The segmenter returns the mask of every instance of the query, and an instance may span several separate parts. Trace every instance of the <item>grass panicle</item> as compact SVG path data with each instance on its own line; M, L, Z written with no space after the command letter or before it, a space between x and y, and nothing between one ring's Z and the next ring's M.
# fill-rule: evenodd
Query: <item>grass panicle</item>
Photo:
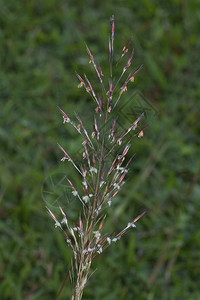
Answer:
M133 157L127 159L127 154L131 146L131 140L136 137L142 137L144 128L136 129L141 119L144 115L143 113L126 129L121 132L117 125L117 117L115 108L120 99L127 90L128 83L134 81L134 77L141 67L130 72L119 89L118 87L124 74L131 65L134 51L130 49L131 45L131 38L123 48L121 56L116 65L127 55L126 62L119 78L116 82L113 78L114 52L114 41L115 29L114 16L110 18L111 30L111 34L109 37L109 53L110 71L107 88L104 83L103 76L103 72L99 64L97 65L89 48L85 43L90 62L97 75L97 79L101 87L102 94L100 95L94 90L90 81L86 75L82 76L76 73L76 75L79 81L78 88L84 87L86 91L94 101L97 106L94 111L94 117L91 121L91 125L93 129L91 136L87 131L81 118L76 114L76 122L72 121L68 115L59 107L58 107L63 117L63 122L72 125L82 137L83 155L83 162L78 166L63 147L58 145L64 154L62 162L70 162L81 176L81 181L78 187L74 185L73 180L66 177L67 182L71 188L72 195L82 204L82 210L79 215L76 225L72 224L59 204L58 205L63 218L60 222L52 211L48 207L47 210L55 223L55 227L60 228L66 237L67 245L72 249L73 255L72 265L69 271L73 287L72 300L81 300L85 286L88 280L91 266L93 259L113 243L116 243L130 228L135 228L135 224L144 214L144 212L139 215L117 234L115 232L107 233L103 232L104 223L106 218L106 210L112 203L124 184L128 169ZM113 161L112 157L112 153L118 153ZM111 161L110 165L107 161Z

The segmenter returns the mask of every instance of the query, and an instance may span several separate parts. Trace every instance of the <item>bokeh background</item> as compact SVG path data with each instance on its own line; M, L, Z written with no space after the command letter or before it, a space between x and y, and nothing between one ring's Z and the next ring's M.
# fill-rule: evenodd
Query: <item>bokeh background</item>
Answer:
M104 71L108 68L108 51L109 17L114 14L116 23L115 46L116 59L119 56L123 47L131 36L135 54L132 69L137 68L141 64L145 64L121 102L124 112L119 114L122 119L134 116L140 110L145 111L145 122L150 125L145 131L143 139L134 140L130 154L136 153L127 182L117 199L116 203L108 213L109 217L104 229L108 232L118 231L137 215L146 209L147 213L138 223L136 230L130 232L96 259L92 269L97 271L91 278L85 290L84 299L125 300L134 299L143 300L172 299L181 300L195 300L200 298L200 232L199 228L200 192L199 178L200 166L199 148L200 144L200 106L199 102L200 92L199 78L200 72L199 56L200 50L200 1L172 0L166 1L152 0L130 1L109 0L105 1L57 0L42 0L6 1L0 0L0 123L0 299L11 300L55 299L56 295L69 267L71 252L66 246L65 240L48 215L45 208L46 203L55 204L57 199L62 203L69 218L76 220L76 207L63 180L64 175L71 174L77 179L69 165L60 162L61 155L56 142L62 143L72 156L78 156L81 147L79 138L71 128L63 125L61 116L57 109L57 104L73 118L75 110L87 122L93 111L94 105L83 90L77 88L78 82L74 72L87 73L89 78L94 78L94 72L89 64L84 42L86 41ZM59 299L70 299L70 280ZM116 75L121 69L123 63L118 65Z

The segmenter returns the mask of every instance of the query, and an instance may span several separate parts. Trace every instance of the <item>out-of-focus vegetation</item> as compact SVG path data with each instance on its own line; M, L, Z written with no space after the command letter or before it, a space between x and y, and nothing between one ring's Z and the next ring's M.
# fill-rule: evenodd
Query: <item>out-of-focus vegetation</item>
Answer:
M144 138L134 140L131 153L136 153L129 178L110 214L110 220L106 224L108 232L118 231L144 209L148 212L139 222L135 231L129 232L125 237L96 259L93 269L97 268L85 291L84 299L125 300L131 299L146 300L194 300L199 299L200 267L200 232L199 227L200 193L199 175L200 167L200 121L199 106L200 90L199 80L200 70L199 58L200 48L200 21L199 0L187 1L180 0L160 1L151 0L133 1L110 0L106 1L39 1L12 1L0 1L0 122L0 276L0 299L30 300L37 299L54 299L69 266L71 254L61 233L53 227L53 223L45 210L45 201L57 204L54 200L59 199L64 205L68 217L75 220L77 208L62 180L64 175L71 174L72 170L69 165L60 163L61 154L57 147L56 142L62 143L72 156L80 152L80 140L72 129L63 125L61 117L56 106L60 106L72 117L75 110L87 121L94 106L83 90L77 89L77 80L74 72L86 73L93 79L94 74L88 62L84 41L86 41L104 71L108 68L107 43L109 31L109 17L114 13L116 22L115 48L117 57L131 36L135 50L134 69L143 63L144 67L136 77L135 81L121 100L122 110L120 114L121 120L133 119L135 110L140 109L146 112L146 122L150 125L145 131ZM60 299L70 299L70 284L69 280ZM118 64L119 70L124 64Z

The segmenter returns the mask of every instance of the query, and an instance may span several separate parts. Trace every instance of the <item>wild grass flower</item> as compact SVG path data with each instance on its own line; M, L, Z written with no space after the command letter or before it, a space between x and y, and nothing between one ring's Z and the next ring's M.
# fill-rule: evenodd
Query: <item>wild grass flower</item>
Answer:
M134 81L134 77L141 67L134 70L129 73L121 87L118 87L124 75L130 67L135 51L130 49L131 44L131 40L124 46L120 59L122 59L130 52L119 78L116 83L113 77L114 51L114 39L115 29L114 17L110 18L111 30L111 36L109 36L109 52L110 72L108 84L105 84L102 70L99 64L97 65L91 52L86 44L86 50L89 56L89 61L93 66L102 89L101 96L94 90L90 81L86 75L82 76L77 73L76 75L79 81L78 88L84 88L94 101L96 105L94 114L93 129L91 136L87 131L80 117L76 114L77 122L72 121L68 115L60 108L59 109L63 117L63 123L69 123L83 137L83 162L78 166L64 148L58 144L63 154L61 161L65 163L71 163L82 178L78 187L66 176L66 180L71 188L72 194L77 200L81 202L82 206L76 225L72 224L67 218L65 213L59 204L59 208L63 219L59 221L52 211L47 207L48 211L55 223L55 227L60 228L66 238L67 245L72 249L73 257L70 274L73 287L72 300L81 300L84 288L88 280L89 273L93 259L113 243L115 243L130 229L135 227L135 223L144 215L144 212L127 224L125 228L118 233L113 232L109 233L104 233L103 228L106 217L106 209L110 206L121 189L129 169L128 169L133 157L127 161L127 154L131 145L131 140L135 137L143 137L143 128L136 130L141 119L144 115L143 113L125 130L120 133L120 128L117 128L117 120L115 108L120 99L127 90L128 84ZM108 162L112 157L113 152L118 153L110 164Z

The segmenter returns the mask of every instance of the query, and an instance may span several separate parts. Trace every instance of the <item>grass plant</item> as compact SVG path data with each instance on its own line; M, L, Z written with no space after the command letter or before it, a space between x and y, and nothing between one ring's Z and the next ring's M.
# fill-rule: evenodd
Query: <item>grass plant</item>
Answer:
M76 121L74 121L59 107L64 123L70 124L82 137L83 155L81 163L76 163L64 148L60 144L59 147L64 155L61 161L71 163L80 176L80 182L79 186L75 186L71 178L66 177L67 182L71 188L73 196L80 202L82 207L77 220L76 225L72 225L62 207L58 204L62 216L61 220L47 207L49 213L55 222L55 226L61 229L66 239L67 246L71 248L73 253L73 257L69 271L73 289L71 300L81 300L82 298L84 289L88 280L93 259L112 244L117 242L129 229L136 227L135 223L144 215L145 211L132 220L118 233L112 232L107 234L103 230L107 207L110 207L124 184L133 156L127 160L127 154L131 145L131 141L136 138L142 138L144 127L138 129L138 125L144 114L139 115L126 129L122 131L118 128L117 119L116 107L119 101L127 89L128 84L134 81L134 77L141 67L129 72L134 53L131 49L131 39L123 48L120 59L115 62L114 55L114 43L115 29L114 16L110 18L111 29L111 33L108 44L109 54L109 78L106 84L103 73L99 64L97 64L87 44L86 49L90 59L89 63L93 66L98 80L101 87L101 91L98 95L86 75L82 76L77 73L77 77L79 81L78 88L84 88L95 103L94 120L88 120L88 123L92 125L93 129L92 134L89 134L79 115L76 114ZM115 79L113 66L118 64L119 60L125 58L125 62L120 76L118 80ZM115 153L115 157L113 160L113 153ZM123 77L126 77L122 84Z

